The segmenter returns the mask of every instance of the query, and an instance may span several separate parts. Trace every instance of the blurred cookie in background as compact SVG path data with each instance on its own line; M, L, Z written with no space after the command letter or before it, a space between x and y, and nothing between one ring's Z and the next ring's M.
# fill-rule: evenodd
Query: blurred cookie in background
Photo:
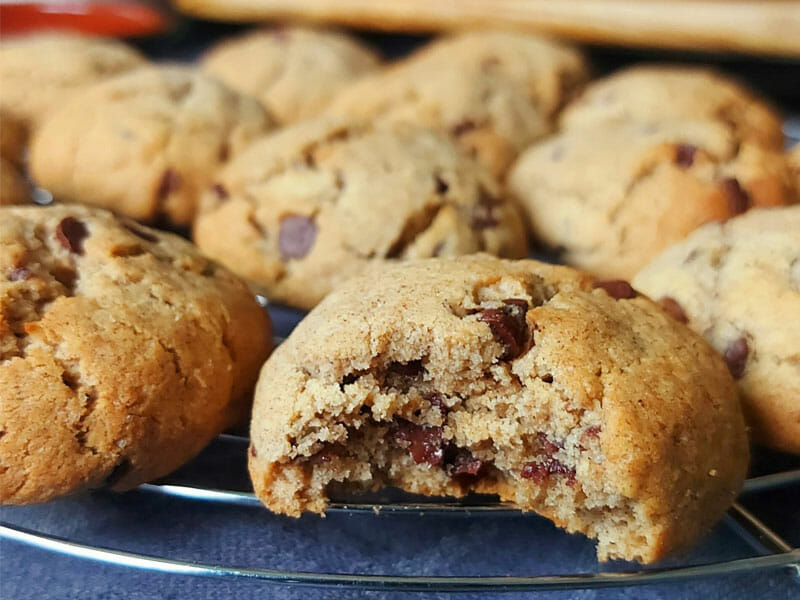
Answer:
M607 123L591 128L568 130L526 150L509 174L509 190L526 211L534 238L544 245L561 251L563 261L605 278L630 279L654 256L704 223L728 219L753 207L786 205L795 201L791 174L783 153L758 144L739 140L726 125L712 120L698 121L679 121Z
M28 130L35 127L52 109L57 108L67 99L68 95L98 81L146 64L146 60L139 52L122 42L112 39L89 37L68 33L43 33L3 41L0 45L0 108L4 124L12 119Z
M658 256L635 277L633 285L659 302L678 319L700 333L723 355L733 376L738 382L746 413L757 440L776 449L800 454L800 205L791 207L754 210L726 222L706 225Z
M273 120L256 100L232 90L214 78L185 66L150 66L99 83L73 95L44 121L31 142L30 169L36 183L50 191L57 199L98 205L143 221L165 220L175 225L188 225L194 217L199 194L211 183L215 172L253 139L272 128Z
M347 34L334 31L295 26L256 30L237 37L225 39L211 47L201 59L200 66L202 70L218 78L235 90L256 97L280 123L289 123L315 116L324 110L333 98L341 89L366 74L376 70L380 63L379 55Z
M693 120L708 119L720 122L730 129L735 139L761 143L766 146L780 149L784 146L781 120L775 109L753 91L729 77L709 68L674 65L637 65L619 71L609 76L590 83L576 100L566 107L560 118L560 126L564 129L595 127L607 122L625 123L683 119Z
M194 239L202 251L263 288L270 299L309 309L346 278L361 272L368 264L382 261L486 252L509 257L521 257L528 254L523 220L515 205L505 199L495 181L482 166L460 152L445 135L406 124L379 126L349 119L323 118L290 126L256 142L223 169L203 199L201 211L194 225Z
M507 32L470 32L438 39L382 71L364 78L345 89L330 107L329 113L385 122L405 122L434 128L444 132L487 167L497 178L502 178L516 155L535 140L551 132L559 109L578 91L589 75L581 53L572 47L532 35Z

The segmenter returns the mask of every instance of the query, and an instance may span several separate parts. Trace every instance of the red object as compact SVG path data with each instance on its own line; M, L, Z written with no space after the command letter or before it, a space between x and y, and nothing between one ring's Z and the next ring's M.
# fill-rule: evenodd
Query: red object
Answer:
M67 30L109 36L140 36L156 34L165 31L169 24L168 18L156 9L141 2L129 1L111 2L93 1L46 3L0 4L0 35L4 36L30 33L45 30Z

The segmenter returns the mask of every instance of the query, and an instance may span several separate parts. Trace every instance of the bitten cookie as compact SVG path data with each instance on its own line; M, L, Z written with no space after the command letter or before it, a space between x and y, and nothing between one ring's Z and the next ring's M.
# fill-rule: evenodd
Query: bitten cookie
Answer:
M571 269L530 261L504 261L484 256L405 262L351 280L333 292L303 320L263 367L257 388L251 427L250 471L257 496L273 511L295 516L304 511L324 512L330 489L357 489L393 485L414 493L461 496L470 491L490 493L552 519L559 526L597 538L599 559L621 558L649 562L696 541L723 513L739 491L748 465L747 435L734 384L721 358L699 337L620 281L600 282Z
M195 214L198 196L211 182L215 171L252 140L271 128L271 119L257 101L231 90L213 78L184 67L165 66L144 68L100 83L73 95L40 125L31 143L30 168L36 182L51 191L57 199L96 204L140 220L151 221L162 217L178 225L190 224Z
M377 74L365 77L343 91L330 108L331 114L345 114L360 118L412 123L443 130L487 166L495 176L502 177L517 154L533 141L552 130L557 111L576 91L588 75L584 61L577 50L531 35L506 32L471 32L435 41L408 58Z
M378 55L348 35L339 32L299 27L287 27L253 31L244 35L224 40L210 49L200 63L202 69L221 80L237 91L257 98L280 123L290 123L318 115L341 89L362 76L377 69L379 62Z
M543 244L562 250L564 261L603 277L629 279L656 254L706 222L728 219L752 207L786 205L794 200L790 173L783 154L752 143L737 140L725 126L713 121L666 121L646 124L638 123L610 124L589 129L567 131L531 148L521 156L509 176L509 188L526 210L533 233Z
M21 123L27 128L36 126L47 113L61 105L68 94L100 80L146 64L146 59L134 49L117 40L83 37L78 35L59 33L49 33L30 36L0 43L0 110Z
M717 121L729 128L735 139L761 143L771 148L782 149L783 136L780 118L772 107L752 91L727 76L706 68L671 65L667 66L641 65L622 70L588 85L579 97L564 110L560 119L561 127L566 129L594 127L606 122L653 122L675 119L709 119Z
M385 260L457 255L483 251L509 257L525 257L527 248L522 218L515 206L502 196L497 185L483 167L464 155L443 135L403 124L380 127L340 119L326 118L294 125L255 143L222 171L204 200L202 210L194 226L194 240L205 253L263 287L268 298L310 309L335 286L372 263Z
M800 205L787 208L755 210L722 224L710 224L698 230L681 243L674 245L656 258L636 276L634 282L638 289L661 301L679 319L704 336L725 358L732 374L737 379L749 421L758 440L778 450L800 453Z
M104 211L73 205L0 209L3 236L0 245L0 503L18 504L42 502L74 492L103 486L122 491L169 473L202 449L217 433L246 415L253 383L271 345L270 323L244 284L226 270L201 256L192 245L178 237L143 227Z

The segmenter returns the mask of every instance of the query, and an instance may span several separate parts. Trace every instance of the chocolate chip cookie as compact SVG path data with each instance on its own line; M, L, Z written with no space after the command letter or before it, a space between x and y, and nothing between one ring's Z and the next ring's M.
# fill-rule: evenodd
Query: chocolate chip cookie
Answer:
M57 33L47 33L1 42L0 47L0 110L28 128L33 127L49 112L60 105L70 93L103 79L146 64L145 58L134 49L117 40L85 37L73 34Z
M517 154L533 141L552 130L557 111L579 88L587 76L586 66L578 50L531 35L507 32L471 32L437 40L406 59L377 74L366 77L345 89L330 107L331 113L392 122L409 122L444 131L487 166L495 176L502 177Z
M377 68L379 61L377 54L344 33L296 26L253 31L240 36L224 40L211 48L200 63L201 69L221 80L237 91L256 97L279 122L288 123L317 116L343 87Z
M0 208L3 235L0 247L0 502L14 504L42 502L74 492L104 486L121 491L169 473L202 449L222 429L246 415L256 375L271 346L270 323L244 284L225 269L201 256L191 244L175 236L149 229L102 210L64 204L56 206Z
M566 131L525 151L509 175L509 188L526 210L533 233L543 244L563 251L563 261L606 278L629 279L656 254L706 222L728 219L752 207L785 205L795 200L789 170L782 152L736 138L726 126L717 122L680 120L651 123L621 123Z
M559 122L565 129L594 127L605 122L653 122L676 119L712 119L728 127L735 139L761 143L769 147L780 149L784 143L780 117L764 99L729 77L707 68L671 65L639 65L622 70L588 85L577 99L565 109Z
M514 205L502 196L496 183L481 166L459 152L452 142L441 134L403 124L378 127L345 119L323 118L290 126L253 144L222 171L206 195L193 231L196 243L206 253L262 287L269 298L303 308L313 307L335 286L372 263L387 260L456 255L483 251L507 257L525 257L527 250L522 218Z
M432 259L387 265L344 283L306 317L263 367L257 387L251 428L250 471L257 495L271 511L295 516L305 511L324 512L330 491L396 486L416 494L462 496L470 491L489 493L550 518L561 527L597 538L599 559L622 558L649 562L696 541L723 513L740 489L748 464L747 435L733 381L723 361L704 340L621 281L599 281L568 268L529 261L505 261L482 255L449 259Z
M800 205L784 208L754 210L723 224L709 224L658 256L635 277L634 284L655 299L661 300L676 317L704 336L724 357L733 376L737 379L747 416L758 440L776 449L800 454Z
M209 185L216 170L253 139L271 128L273 122L257 101L233 91L213 78L185 67L164 66L143 68L105 81L73 95L40 125L31 143L30 167L36 183L52 192L57 199L96 204L139 220L149 221L164 218L179 226L189 224L194 217L199 193Z

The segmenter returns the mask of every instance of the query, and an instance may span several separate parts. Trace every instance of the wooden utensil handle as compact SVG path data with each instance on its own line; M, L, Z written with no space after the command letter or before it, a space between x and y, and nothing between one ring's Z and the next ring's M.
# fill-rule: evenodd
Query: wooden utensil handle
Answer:
M173 0L181 9L193 15L230 21L288 19L342 24L359 27L396 31L417 31L485 27L522 28L589 42L605 42L628 45L741 51L800 57L800 2L792 0L511 0Z

